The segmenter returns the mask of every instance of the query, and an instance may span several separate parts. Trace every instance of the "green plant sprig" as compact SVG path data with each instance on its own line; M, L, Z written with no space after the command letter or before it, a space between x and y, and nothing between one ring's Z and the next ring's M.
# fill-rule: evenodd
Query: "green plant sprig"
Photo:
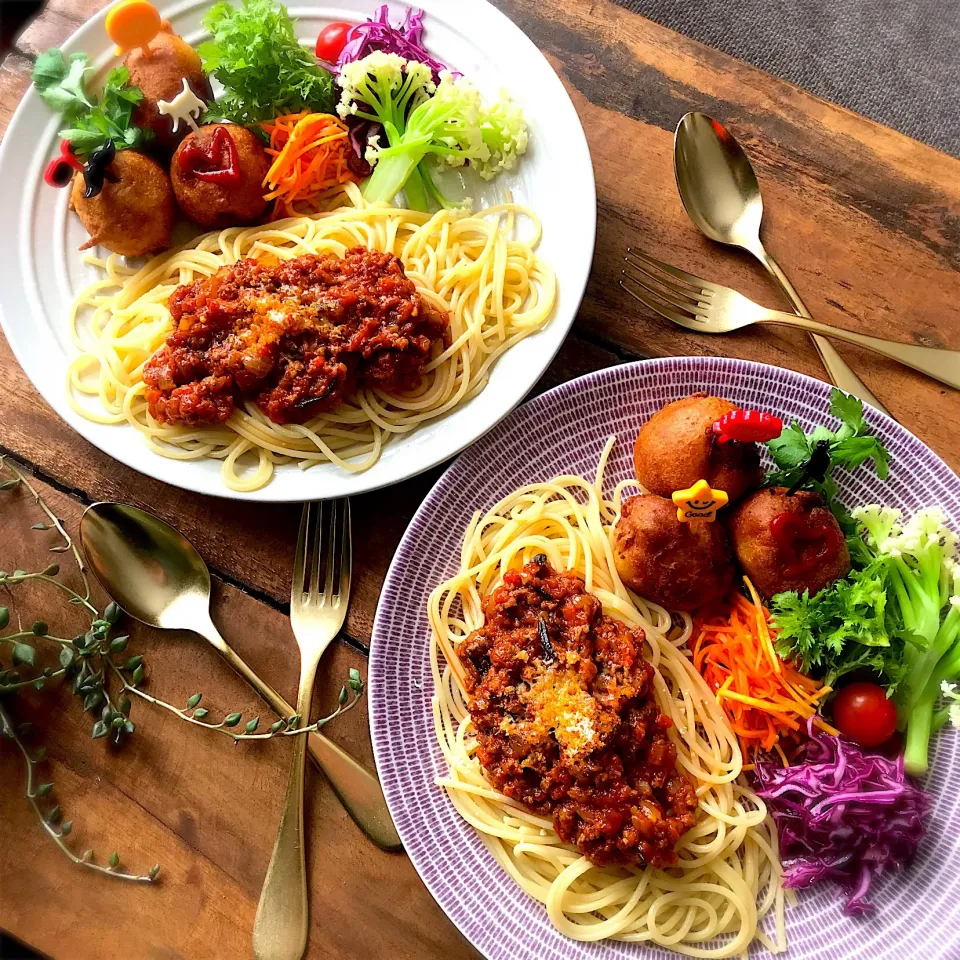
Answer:
M257 733L261 717L255 716L246 722L242 732L234 732L243 718L242 712L231 712L218 722L207 721L208 710L199 706L203 696L200 691L190 697L185 708L181 708L153 696L140 689L136 680L127 678L125 668L118 667L111 659L108 664L120 681L124 690L148 702L175 714L186 722L227 735L235 741L248 740L268 740L278 735L291 736L315 732L337 717L353 709L362 697L364 685L359 673L355 668L350 668L348 684L342 687L338 699L338 706L334 712L308 725L300 726L300 717L296 715L276 720L267 731ZM134 676L140 665L136 665L132 672Z
M0 482L0 491L24 486L46 519L31 526L34 531L55 530L62 541L50 548L55 553L72 554L83 585L81 594L59 579L60 565L53 562L40 571L0 571L0 588L12 596L18 586L34 580L66 594L69 604L82 608L89 617L89 628L70 639L52 633L46 620L36 620L28 630L19 623L16 630L0 636L0 654L10 649L11 667L0 666L0 734L18 745L26 766L26 797L46 833L72 862L124 880L153 883L159 872L159 864L143 875L119 871L119 853L112 853L106 866L96 863L90 850L78 857L64 839L72 831L72 821L63 821L59 804L45 813L38 801L51 793L53 783L37 784L36 768L46 756L42 747L32 755L21 739L31 724L16 725L12 710L17 692L30 686L42 692L51 680L69 680L73 694L81 698L84 710L94 715L90 734L95 740L111 735L117 746L136 732L136 724L129 718L133 696L174 714L189 724L216 731L237 740L267 740L279 735L290 736L317 731L338 716L356 707L365 689L358 670L350 668L348 682L341 688L335 711L311 724L302 726L300 716L276 719L267 730L259 732L260 716L248 719L238 731L243 718L242 712L229 712L218 723L208 719L209 711L200 705L203 693L194 693L183 709L141 689L148 676L143 655L133 655L120 662L117 658L126 651L129 639L126 635L111 635L121 616L121 609L111 601L101 613L92 602L89 582L82 556L61 521L54 514L24 473L7 459L0 456L0 471L7 470L12 477ZM59 667L46 666L25 677L20 674L36 666L36 643L47 641L59 648ZM10 609L0 606L0 631L10 624Z
M58 586L73 594L72 603L83 605L92 613L97 614L96 608L90 602L91 596L90 587L85 565L79 550L59 519L50 509L22 471L21 471L5 457L0 457L0 469L5 468L14 475L13 479L0 484L0 490L10 489L21 483L28 490L39 509L43 512L64 542L50 548L50 552L57 553L71 552L73 556L83 583L85 593L82 597L61 583L56 582ZM30 528L39 531L49 529L45 523L37 523ZM53 573L59 572L59 565L52 565L35 577L44 577L54 566L58 567Z
M115 850L111 855L106 866L97 863L94 859L94 853L90 848L78 857L64 839L72 832L72 821L63 820L59 803L45 811L38 801L42 798L49 798L53 790L52 782L38 783L37 768L46 758L46 752L42 749L33 757L19 735L11 715L0 700L0 733L17 745L24 759L26 775L26 797L42 828L66 857L74 863L85 868L125 880L142 883L153 883L160 873L160 865L156 864L144 875L123 872L119 870L120 856Z

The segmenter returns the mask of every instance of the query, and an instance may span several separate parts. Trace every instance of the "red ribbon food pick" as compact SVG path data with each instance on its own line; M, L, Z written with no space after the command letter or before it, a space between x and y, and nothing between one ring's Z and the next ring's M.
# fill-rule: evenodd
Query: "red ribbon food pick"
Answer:
M766 412L738 409L725 414L712 424L713 433L717 435L719 443L726 443L732 440L743 442L764 442L780 437L783 425L781 419Z

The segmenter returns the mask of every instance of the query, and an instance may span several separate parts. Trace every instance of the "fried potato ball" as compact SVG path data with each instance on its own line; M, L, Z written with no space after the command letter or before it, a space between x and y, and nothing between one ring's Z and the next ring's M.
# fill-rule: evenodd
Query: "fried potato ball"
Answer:
M850 568L850 557L844 536L835 517L819 495L806 491L799 491L789 496L785 487L773 487L751 493L737 507L730 518L730 529L735 551L742 567L762 596L769 598L779 592L808 590L811 596L846 574Z
M712 488L726 491L731 503L761 482L763 476L756 444L733 441L721 445L712 431L712 424L725 414L738 408L728 400L699 393L666 405L643 425L635 442L634 455L636 478L652 493L669 498L674 491L688 488L701 479L706 479Z
M131 119L136 126L153 129L156 146L169 152L189 133L189 127L182 122L174 134L172 118L160 114L158 104L160 100L173 101L181 92L184 77L196 96L209 103L213 98L209 82L203 72L201 59L194 48L173 32L169 22L164 21L157 36L147 45L149 56L140 48L130 51L122 61L130 72L130 84L139 87L144 94Z
M625 500L615 529L614 546L615 565L623 582L641 596L671 610L688 611L723 598L733 587L735 568L726 531L721 523L696 520L684 523L678 520L676 507L670 500L654 495L638 495Z
M269 159L258 138L245 127L232 124L209 124L190 134L178 147L171 164L171 180L177 201L186 217L202 227L217 228L256 222L263 216L268 204L264 197L263 181L270 166ZM218 128L222 128L234 143L238 154L239 181L232 184L209 182L182 168L181 158L184 153L196 146L208 154L213 155L214 138Z
M94 198L84 198L85 185L83 175L78 172L74 178L71 193L71 205L91 237L80 249L101 245L117 254L134 257L166 249L169 245L174 216L174 201L170 181L165 170L151 158L130 150L118 151L107 171L117 182L105 179L101 192Z

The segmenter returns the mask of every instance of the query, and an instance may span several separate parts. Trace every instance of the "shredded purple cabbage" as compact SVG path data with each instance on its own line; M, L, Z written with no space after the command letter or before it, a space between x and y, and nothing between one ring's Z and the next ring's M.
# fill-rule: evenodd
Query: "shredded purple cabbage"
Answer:
M872 880L882 871L911 862L924 835L924 821L930 810L929 796L906 778L902 754L892 759L873 753L867 754L856 744L814 729L811 721L807 728L811 738L799 763L784 769L771 761L756 764L757 794L766 801L778 829L785 887L805 888L828 878L842 886L848 898L843 912L857 917L874 910L867 897Z
M395 53L408 60L418 61L432 68L434 82L439 82L439 74L448 68L429 54L423 45L423 10L408 7L401 27L390 26L388 5L383 4L371 19L352 28L347 36L347 41L337 60L336 73L345 64L362 58L375 51Z

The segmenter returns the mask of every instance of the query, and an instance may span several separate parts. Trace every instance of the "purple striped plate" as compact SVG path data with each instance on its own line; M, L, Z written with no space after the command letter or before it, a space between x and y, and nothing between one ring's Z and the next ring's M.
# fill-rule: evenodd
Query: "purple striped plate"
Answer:
M433 731L426 600L433 587L455 571L463 531L474 510L485 510L516 487L571 471L591 478L607 437L619 438L606 473L608 487L632 473L632 447L639 425L666 403L701 389L725 397L746 408L765 409L810 427L826 421L830 386L806 376L771 366L726 358L672 358L621 365L568 382L520 406L454 462L423 502L399 546L385 582L374 627L369 670L370 721L377 766L387 801L407 852L432 895L465 936L488 960L650 960L677 956L662 948L618 942L587 944L567 940L552 927L542 906L522 892L494 861L472 829L460 820L444 791L434 785L434 778L445 771ZM927 786L934 798L930 827L915 864L875 883L874 916L859 921L843 916L840 892L828 885L799 893L799 905L787 911L788 957L794 960L898 960L960 958L960 878L957 870L960 829L960 739L950 729L935 737ZM881 483L868 466L839 477L843 498L849 505L879 501L909 511L939 503L956 529L960 529L960 480L928 447L894 421L871 408L868 418L893 455L890 478ZM751 957L768 955L759 948Z

